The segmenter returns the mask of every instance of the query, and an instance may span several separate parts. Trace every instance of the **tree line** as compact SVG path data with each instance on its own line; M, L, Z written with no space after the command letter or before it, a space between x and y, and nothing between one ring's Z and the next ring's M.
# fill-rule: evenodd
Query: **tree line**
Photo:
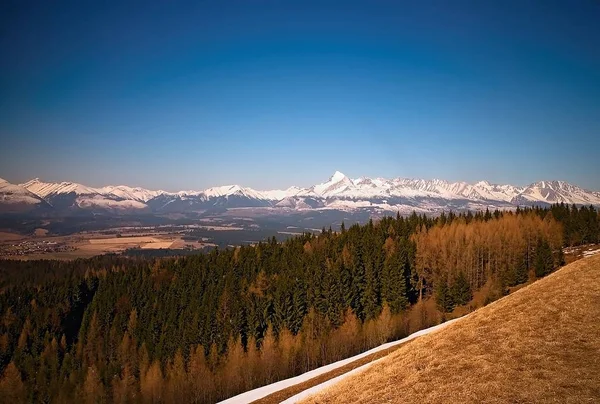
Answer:
M280 243L273 239L257 244L178 258L128 258L109 256L69 262L47 261L0 261L0 370L0 397L2 401L89 402L211 402L330 363L436 323L458 306L476 306L473 296L480 293L485 304L502 296L512 287L545 275L563 263L561 246L597 242L600 235L598 212L592 207L581 208L555 204L550 208L520 209L514 212L447 213L435 218L417 215L390 217L364 224L299 236Z

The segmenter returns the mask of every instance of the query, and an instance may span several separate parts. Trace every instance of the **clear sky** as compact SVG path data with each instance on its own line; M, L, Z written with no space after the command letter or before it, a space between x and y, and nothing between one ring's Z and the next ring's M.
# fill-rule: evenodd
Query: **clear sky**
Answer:
M543 179L560 179L600 191L600 3L596 1L360 1L243 1L151 2L99 2L7 1L0 6L0 177L18 183L36 176L48 181L71 180L94 186L117 184L177 190L235 183L260 189L306 186L326 180L337 169L351 176L409 177L524 184Z

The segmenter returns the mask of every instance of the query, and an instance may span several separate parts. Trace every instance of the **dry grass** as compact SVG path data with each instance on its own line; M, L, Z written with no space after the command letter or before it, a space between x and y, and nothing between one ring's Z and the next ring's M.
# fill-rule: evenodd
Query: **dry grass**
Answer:
M385 350L377 352L321 375L308 380L302 383L296 384L285 389L278 391L260 399L252 402L252 404L277 404L303 391L341 375L351 371L354 369L383 357L398 349L398 345ZM404 344L409 344L415 340L411 340Z
M0 231L0 241L8 241L19 240L24 238L25 237L19 234L10 232L6 232Z
M160 242L161 240L154 237L140 236L135 236L131 237L123 237L101 238L95 238L89 239L89 244L128 244L151 243Z
M153 242L142 245L141 249L167 249L171 247L173 243L173 241L160 241L156 242Z
M438 332L421 337L410 344L401 347L380 362L360 373L307 400L308 403L394 403L398 402L423 403L519 403L542 402L579 403L600 402L600 255L568 264L555 273L479 310Z
M34 231L34 236L39 237L44 237L48 235L48 230L46 229L40 228L36 228Z

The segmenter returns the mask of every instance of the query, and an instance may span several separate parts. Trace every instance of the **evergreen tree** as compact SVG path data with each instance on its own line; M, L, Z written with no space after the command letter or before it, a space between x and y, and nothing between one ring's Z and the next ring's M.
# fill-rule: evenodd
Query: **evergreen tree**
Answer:
M552 253L551 247L545 239L540 238L537 244L535 258L535 271L536 277L542 277L548 274L553 270L554 266L554 259Z
M461 271L455 280L453 285L451 289L452 301L457 305L464 305L471 301L472 297L472 293L471 289L470 284L463 271Z
M436 302L439 309L443 312L451 312L454 308L455 304L451 293L446 280L441 279L437 282L436 289Z

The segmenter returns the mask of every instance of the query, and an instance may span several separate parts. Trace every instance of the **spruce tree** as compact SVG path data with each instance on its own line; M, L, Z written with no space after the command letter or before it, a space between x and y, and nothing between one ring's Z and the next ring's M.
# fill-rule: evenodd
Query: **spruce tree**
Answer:
M540 238L537 243L535 259L535 271L536 277L542 277L550 273L553 269L554 261L551 248L547 241L544 239Z
M513 286L527 282L529 275L528 277L527 258L527 253L524 253L522 257L518 262L518 264L516 268L516 277L515 275L514 283L510 284L509 285L509 286Z
M472 293L471 288L469 282L462 270L457 277L451 289L451 293L453 301L456 305L464 305L468 303L472 298Z
M436 288L436 302L438 307L440 311L445 312L451 312L454 308L455 305L446 280L441 278L437 283Z

